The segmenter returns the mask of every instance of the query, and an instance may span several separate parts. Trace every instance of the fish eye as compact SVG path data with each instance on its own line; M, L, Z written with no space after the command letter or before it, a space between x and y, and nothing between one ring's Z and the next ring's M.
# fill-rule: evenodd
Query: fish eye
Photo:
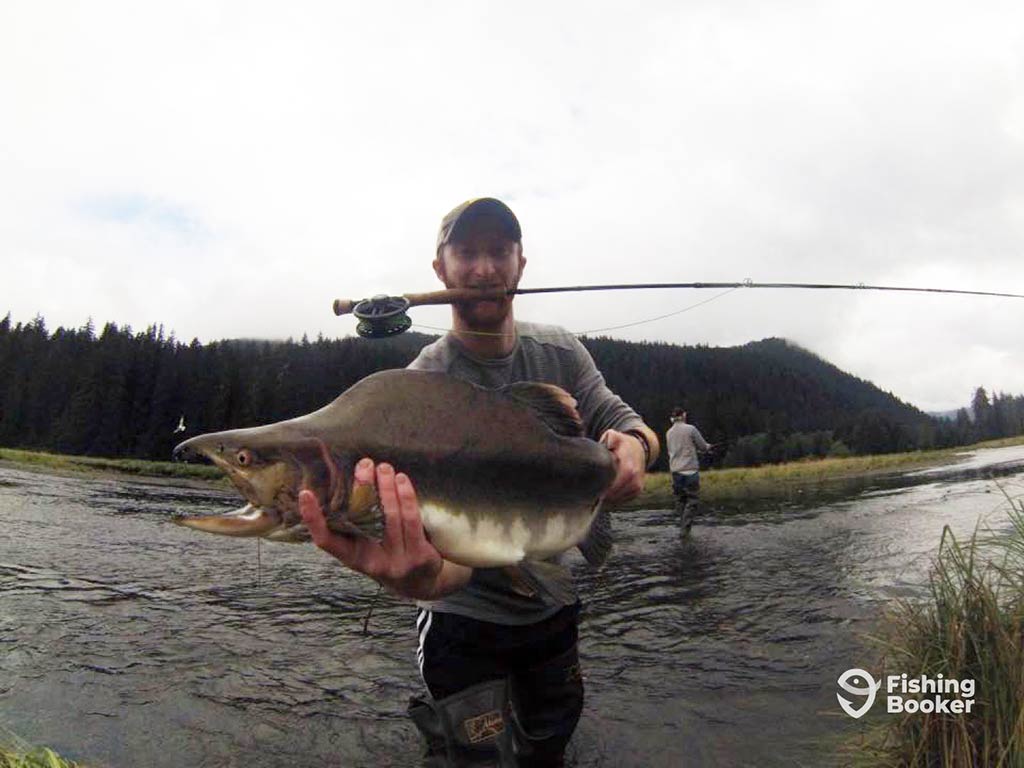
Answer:
M253 460L253 455L248 449L242 449L237 452L236 459L237 463L241 466L249 466Z

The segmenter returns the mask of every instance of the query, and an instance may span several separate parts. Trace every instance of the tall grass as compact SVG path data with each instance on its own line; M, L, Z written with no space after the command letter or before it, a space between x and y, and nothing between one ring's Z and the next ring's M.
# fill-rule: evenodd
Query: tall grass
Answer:
M51 749L44 747L33 747L0 723L0 768L85 768L79 764L65 759Z
M64 759L48 748L38 748L27 753L20 753L10 752L0 747L0 768L80 768L78 764Z
M892 674L906 672L909 678L922 676L975 680L975 706L972 714L915 714L888 715L869 737L866 751L861 755L870 765L939 768L1017 768L1024 765L1024 500L1007 497L1011 527L1008 534L975 534L966 542L959 542L948 528L944 530L938 554L931 571L929 596L925 602L899 602L881 641L885 657L881 665Z

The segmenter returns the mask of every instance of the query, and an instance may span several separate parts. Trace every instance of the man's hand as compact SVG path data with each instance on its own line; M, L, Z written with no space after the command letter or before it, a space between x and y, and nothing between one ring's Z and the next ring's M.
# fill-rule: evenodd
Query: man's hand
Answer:
M604 498L608 503L616 503L629 500L635 497L643 490L645 473L645 451L639 440L635 436L613 430L606 430L599 440L611 450L616 459L617 473Z
M409 478L386 463L374 466L372 460L364 458L357 464L354 474L354 486L376 485L385 523L384 537L381 541L361 536L345 536L334 533L328 528L317 498L311 491L304 490L299 493L299 510L315 544L352 569L369 576L399 596L414 599L432 600L454 591L468 582L473 569L446 561L426 537L414 488Z

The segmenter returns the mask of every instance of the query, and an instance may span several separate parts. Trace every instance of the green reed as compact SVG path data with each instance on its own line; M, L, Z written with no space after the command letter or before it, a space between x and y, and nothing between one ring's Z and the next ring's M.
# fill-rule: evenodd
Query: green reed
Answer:
M882 668L914 677L925 676L975 680L975 706L972 713L959 715L916 713L875 717L857 748L859 757L852 762L876 766L907 766L911 768L1018 768L1024 765L1024 501L1008 497L1010 530L1001 534L975 532L967 542L958 541L948 528L944 529L939 551L931 569L928 596L925 601L900 601L886 620L880 637L876 639L883 653Z

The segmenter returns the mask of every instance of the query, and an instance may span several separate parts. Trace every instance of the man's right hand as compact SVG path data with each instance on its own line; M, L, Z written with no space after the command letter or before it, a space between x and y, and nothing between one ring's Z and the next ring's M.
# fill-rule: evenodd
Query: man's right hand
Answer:
M425 535L415 490L408 476L397 472L388 464L374 465L371 459L364 458L355 466L354 485L375 485L384 516L384 538L380 541L364 536L342 536L329 529L315 494L303 489L298 496L299 510L315 544L352 569L369 576L399 596L414 599L433 600L455 591L467 583L472 573L471 568L446 561Z

